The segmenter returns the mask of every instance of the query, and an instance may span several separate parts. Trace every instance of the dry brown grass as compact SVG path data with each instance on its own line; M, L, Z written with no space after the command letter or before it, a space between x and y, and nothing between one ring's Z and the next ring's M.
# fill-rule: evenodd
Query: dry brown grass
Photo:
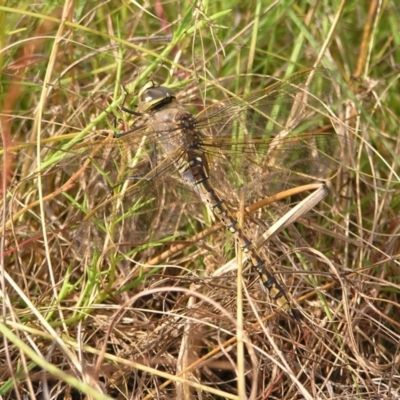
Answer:
M0 371L0 394L3 399L172 399L400 399L399 303L400 205L399 43L397 2L345 3L343 9L322 3L284 2L266 7L256 2L222 2L196 8L188 2L155 2L151 7L112 1L79 6L67 1L61 9L48 4L0 7L0 30L2 71L0 128L3 138L1 254L2 335ZM234 246L220 223L214 221L194 198L172 199L161 192L167 206L162 213L129 197L129 182L120 178L131 174L133 154L106 160L96 157L99 144L113 143L112 133L129 129L132 120L119 109L126 96L121 87L126 85L133 94L151 77L179 90L181 100L196 104L217 94L222 101L226 95L217 88L217 77L225 89L240 94L265 84L267 75L282 77L313 65L319 54L323 56L321 65L337 72L343 92L344 119L352 137L354 156L329 183L331 194L318 206L263 247L262 252L274 272L285 278L285 286L304 317L300 325L279 311L260 285L253 271L245 268L243 281L237 282L237 263ZM258 212L245 220L271 222L305 196L299 195ZM259 223L247 227L259 237Z

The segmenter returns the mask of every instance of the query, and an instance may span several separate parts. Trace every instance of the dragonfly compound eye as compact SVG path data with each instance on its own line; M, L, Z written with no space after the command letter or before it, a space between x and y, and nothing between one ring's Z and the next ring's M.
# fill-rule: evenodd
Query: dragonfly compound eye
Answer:
M153 82L151 87L146 85L142 90L139 96L139 111L144 113L156 110L159 106L167 104L171 102L175 97L174 92L170 89L166 87L162 86L156 86Z

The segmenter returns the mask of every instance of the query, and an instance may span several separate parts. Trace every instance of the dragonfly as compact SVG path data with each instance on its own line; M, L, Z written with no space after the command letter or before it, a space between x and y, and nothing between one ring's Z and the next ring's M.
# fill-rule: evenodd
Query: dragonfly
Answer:
M278 81L262 90L213 103L195 115L182 103L172 89L150 81L139 92L137 110L122 109L138 118L130 129L116 134L108 143L94 142L72 149L63 165L74 165L71 159L82 161L84 155L90 157L98 167L104 159L107 171L116 175L115 180L128 186L119 194L95 209L96 213L110 214L114 213L114 204L121 201L122 195L129 205L122 213L135 215L133 222L124 234L128 241L137 235L156 236L161 227L170 227L172 221L178 218L178 210L185 206L190 216L190 204L203 204L227 229L260 277L262 284L279 308L298 320L298 315L284 286L268 268L267 262L246 231L240 225L232 210L236 206L235 199L242 197L246 204L282 190L298 186L306 182L323 182L333 177L345 162L349 142L339 130L341 122L334 110L338 103L339 95L336 77L331 71L316 68L300 72L283 81ZM121 159L124 167L113 168Z
M264 90L239 98L232 98L212 105L195 116L179 102L173 90L150 81L139 92L138 109L132 114L147 117L146 122L116 136L117 140L130 135L134 138L146 137L146 141L153 143L153 150L160 155L152 156L150 172L145 177L146 181L161 180L172 173L177 174L188 188L195 192L232 235L254 269L259 275L263 285L279 307L298 319L298 315L283 287L267 268L265 261L226 203L219 191L226 194L240 182L243 192L254 192L261 196L263 188L263 178L275 185L275 192L280 186L295 185L306 180L326 180L343 162L346 142L334 129L310 133L301 129L301 121L323 114L331 121L339 122L328 106L335 101L337 93L333 75L325 69L314 69L292 76L289 80L275 84ZM251 180L256 183L251 185L244 183Z

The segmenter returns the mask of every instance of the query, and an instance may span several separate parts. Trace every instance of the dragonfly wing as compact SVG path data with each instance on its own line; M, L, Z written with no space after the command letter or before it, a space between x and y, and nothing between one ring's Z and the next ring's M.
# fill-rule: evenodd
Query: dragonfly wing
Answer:
M332 127L331 119L337 119L332 111L332 103L337 103L337 90L333 74L323 69L314 69L296 75L286 81L279 82L264 90L240 99L234 98L214 105L206 109L198 115L196 125L204 134L203 147L209 156L217 177L222 176L236 187L256 184L263 180L268 182L267 188L262 185L264 195L312 180L326 180L338 169L342 162L342 139Z
M72 240L78 249L78 253L84 253L85 249L107 245L128 253L136 246L165 236L179 233L178 228L183 217L182 208L197 207L199 202L190 185L182 180L177 170L178 166L177 161L182 159L182 152L177 152L165 159L158 143L144 136L145 129L120 139L107 138L97 135L97 139L83 141L68 149L56 148L47 148L45 156L55 161L41 170L43 194L49 214L63 216L47 222L47 229L56 231L64 226L76 226ZM60 195L68 196L69 204L62 210L51 209L59 207L54 194L58 190L57 183L67 188ZM23 196L23 188L20 184L19 194L15 193L16 198ZM38 174L34 174L27 179L36 179Z

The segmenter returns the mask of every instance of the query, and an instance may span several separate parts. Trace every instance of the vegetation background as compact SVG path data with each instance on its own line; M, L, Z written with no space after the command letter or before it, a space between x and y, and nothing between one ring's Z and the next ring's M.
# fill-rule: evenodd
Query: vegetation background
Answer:
M395 1L256 1L68 1L0 2L0 129L2 137L1 212L1 325L0 396L4 399L167 399L384 399L400 399L400 291L400 123L400 49L399 4ZM272 83L270 77L284 78L317 64L336 72L355 150L350 163L330 182L331 194L315 210L281 234L268 248L275 271L284 275L288 291L304 315L301 325L278 313L249 271L236 283L236 270L217 273L236 254L222 227L206 215L195 216L188 210L168 216L177 221L179 235L162 235L167 225L159 227L159 236L138 245L135 228L128 224L133 213L142 213L139 205L124 214L116 213L111 202L101 209L112 213L106 230L100 219L85 224L108 196L121 200L118 174L124 165L107 165L114 172L113 182L87 150L109 140L113 132L127 130L133 118L120 110L122 103L134 109L137 91L151 78L173 87L188 104L226 98L222 88L240 95ZM124 243L114 240L119 227L123 225Z

